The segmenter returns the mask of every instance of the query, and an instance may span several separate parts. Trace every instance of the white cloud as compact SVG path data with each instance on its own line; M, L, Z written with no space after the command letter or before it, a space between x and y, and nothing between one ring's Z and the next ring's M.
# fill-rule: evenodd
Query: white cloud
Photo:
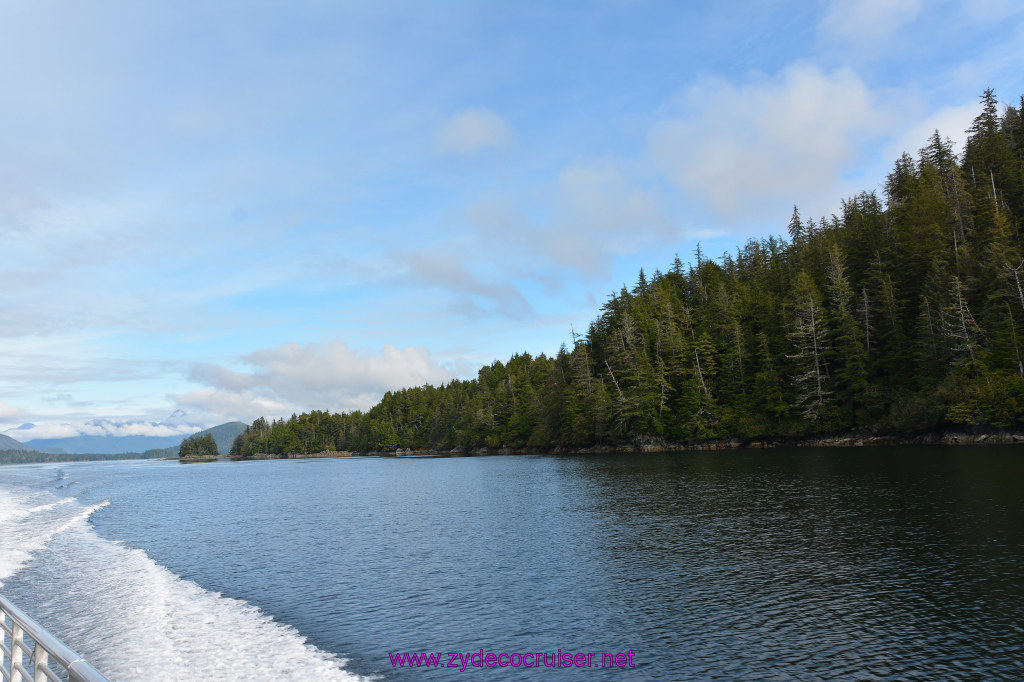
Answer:
M464 254L456 254L447 246L419 252L408 257L408 266L413 277L424 284L442 289L455 296L456 300L452 307L461 314L470 317L492 314L514 319L525 319L536 315L531 305L515 285L507 281L488 281L470 271L464 264ZM478 304L485 303L486 309Z
M502 149L507 147L513 139L512 128L497 114L487 109L468 109L457 114L442 127L437 136L438 147L444 152L464 156L472 156L488 149Z
M955 153L962 153L967 139L966 131L980 111L980 107L973 101L962 105L946 107L910 125L900 137L885 147L888 160L894 162L902 153L907 152L916 159L918 150L925 146L934 131L938 130L943 139L949 138L953 141Z
M666 217L655 195L632 184L620 167L610 162L588 166L580 165L564 169L558 179L555 202L556 210L552 226L544 232L540 242L557 263L570 266L582 272L593 272L608 267L612 256L630 253L649 245L653 241L668 239L673 236L672 223Z
M172 424L168 423L135 421L125 422L114 422L107 420L93 420L87 423L83 429L83 435L92 435L122 437L127 436L168 436L185 435L195 432L199 427L198 425L182 423Z
M518 264L528 264L521 271L523 277L533 279L549 289L559 289L566 267L584 275L607 274L615 256L635 253L642 249L675 241L681 237L677 222L670 218L664 199L659 192L642 184L622 161L613 158L566 166L550 181L527 196L489 194L468 207L465 216L473 226L479 254L489 262L501 262L502 272L507 273ZM493 295L506 291L504 287L491 287Z
M588 232L594 235L622 235L624 230L628 228L630 238L634 238L636 230L663 232L668 224L652 194L630 185L621 169L611 164L588 166L575 166L564 169L559 177L558 188L560 207L567 220L579 225L585 225Z
M10 437L23 442L34 439L41 438L71 438L80 435L80 427L74 426L70 424L44 424L39 425L33 424L26 424L16 428L7 430L4 434Z
M436 384L449 380L452 374L433 360L426 348L418 347L399 348L388 344L375 353L358 352L337 340L323 344L287 344L254 352L242 360L252 370L248 372L237 372L213 365L196 365L189 378L208 387L172 398L181 405L235 418L251 419L257 416L282 416L291 412L318 409L345 411L368 408L377 403L386 391L428 383Z
M827 74L815 67L799 65L788 68L775 78L765 78L740 87L718 80L703 80L683 95L680 115L655 124L649 136L649 150L656 164L690 200L713 209L722 217L756 216L769 206L798 203L803 197L838 196L840 174L859 157L863 143L883 136L893 116L856 74L845 68Z
M177 404L200 411L204 414L211 415L210 421L221 423L229 421L240 420L249 423L259 416L281 416L302 410L294 404L267 397L254 390L236 390L217 388L204 388L181 395L170 396Z
M924 0L832 0L820 25L820 29L826 39L854 43L877 45L879 41L887 39L904 26L914 21L921 14L925 4Z
M121 437L134 436L143 436L166 437L192 434L204 427L198 425L181 423L168 423L148 421L129 421L119 422L103 419L93 419L81 425L61 423L28 424L9 430L4 434L23 442L35 439L71 438L81 436Z
M0 423L10 423L23 419L28 415L25 411L12 405L0 401Z

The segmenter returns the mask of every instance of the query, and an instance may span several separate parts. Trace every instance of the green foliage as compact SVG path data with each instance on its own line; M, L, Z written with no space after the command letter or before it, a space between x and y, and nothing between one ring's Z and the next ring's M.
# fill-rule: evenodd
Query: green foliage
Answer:
M216 456L219 454L216 442L212 434L208 433L202 435L197 434L185 439L179 448L179 457L205 457Z
M126 460L165 457L167 453L163 450L153 450L142 453L135 453L131 452L111 454L93 453L59 453L45 452L29 449L20 449L14 450L0 449L0 464L9 464L54 462Z
M936 130L916 159L903 153L885 183L885 204L871 191L844 200L840 216L804 221L795 207L787 227L790 243L777 236L750 242L715 262L699 252L689 267L676 256L667 273L640 274L634 287L611 295L585 335L577 335L553 357L524 354L481 368L475 380L389 392L367 413L334 414L316 411L272 423L260 418L234 440L233 456L319 451L581 446L612 442L782 436L860 428L917 431L953 425L1018 428L1024 421L1024 245L1021 240L1024 203L1024 100L999 116L994 93L985 91L981 113L971 127L963 160Z

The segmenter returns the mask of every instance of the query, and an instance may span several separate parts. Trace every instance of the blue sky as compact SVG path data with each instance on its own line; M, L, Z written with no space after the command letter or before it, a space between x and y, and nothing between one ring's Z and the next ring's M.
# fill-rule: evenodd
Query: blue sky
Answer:
M366 409L388 389L474 376L478 367L517 352L552 353L593 318L610 292L635 282L639 269L667 269L676 253L689 262L698 242L709 257L784 229L795 203L805 216L830 215L845 197L879 187L901 151L916 153L936 127L960 145L987 86L1005 103L1019 103L1024 85L1024 7L1010 0L856 0L809 2L677 2L671 1L517 2L73 2L0 1L0 429L25 440L100 430L165 433L169 424L203 425L317 409Z

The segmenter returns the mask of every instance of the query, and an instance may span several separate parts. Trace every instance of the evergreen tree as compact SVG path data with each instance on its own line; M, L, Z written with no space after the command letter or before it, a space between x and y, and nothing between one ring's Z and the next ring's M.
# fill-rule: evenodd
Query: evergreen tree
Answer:
M586 446L662 437L676 441L734 436L764 437L859 428L918 430L961 424L1024 427L1024 246L1021 221L1024 208L1024 101L999 113L994 92L985 90L980 113L971 126L963 159L956 156L951 142L935 130L915 158L903 153L884 182L885 203L873 192L862 192L843 201L840 216L805 221L794 206L786 240L771 235L712 261L699 248L688 266L676 255L666 273L641 271L635 284L610 295L584 335L572 330L572 343L551 358L523 353L480 369L477 378L386 393L370 411L339 414L315 411L287 419L257 420L232 444L232 456L313 452L334 448L361 451L409 448ZM181 456L197 451L197 444L185 441Z
M811 425L818 424L833 401L826 355L828 349L828 328L820 295L814 283L806 272L800 271L794 286L793 329L789 336L793 346L793 352L790 358L795 361L795 372L792 378L796 394L795 405L802 409L803 418Z
M217 456L219 453L212 434L206 434L204 435L195 435L185 439L179 447L179 457L183 458L188 457L204 457Z

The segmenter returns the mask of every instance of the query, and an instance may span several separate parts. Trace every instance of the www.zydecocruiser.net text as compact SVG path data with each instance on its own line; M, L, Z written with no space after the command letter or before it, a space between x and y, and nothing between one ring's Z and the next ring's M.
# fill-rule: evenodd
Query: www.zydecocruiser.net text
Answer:
M588 668L635 667L634 657L636 653L631 649L625 652L583 652L575 653L559 650L555 652L485 652L481 649L475 652L444 652L388 653L392 668L405 667L437 667L456 668L463 672L472 667L542 667L557 668L580 667Z

